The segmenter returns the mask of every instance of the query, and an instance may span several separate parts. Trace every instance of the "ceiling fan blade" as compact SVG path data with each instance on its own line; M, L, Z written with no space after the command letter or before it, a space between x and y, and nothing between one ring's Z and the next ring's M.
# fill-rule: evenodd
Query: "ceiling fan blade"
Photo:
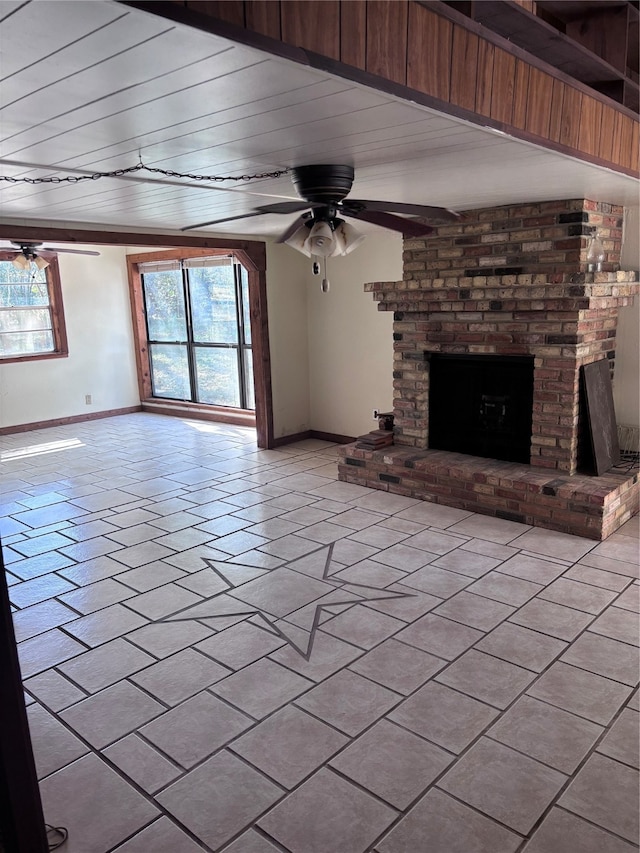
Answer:
M14 252L18 256L26 251L38 255L49 255L61 253L79 254L93 256L99 256L100 252L91 250L77 249L62 247L42 246L42 242L31 242L17 243L17 241L11 241L15 244L10 247L6 247L0 246L0 251Z
M432 233L434 229L433 227L408 219L403 218L392 214L380 211L376 211L362 210L358 212L349 212L345 210L342 211L345 215L402 233L406 237L419 237L426 236Z
M248 218L254 217L261 214L263 212L258 210L250 213L235 216L220 218L221 219L212 220L184 227L180 229L182 232L196 229L216 224Z
M358 206L362 206L367 210L394 213L398 213L422 217L430 220L451 221L455 221L460 218L460 214L446 208L406 203L389 202L381 201L352 199L348 198L343 203L345 208L351 205Z
M282 214L294 213L314 207L320 207L321 205L300 200L296 201L277 203L257 207L250 213L208 221L185 227L179 230L183 232L211 225L248 218L269 213Z
M304 225L306 221L310 218L310 214L302 215L296 218L292 224L288 227L284 233L279 236L276 242L280 244L285 243L298 229Z
M44 247L36 252L38 255L50 253L56 254L61 253L77 254L91 256L99 256L100 252L97 251L87 250L72 249L60 247Z
M262 213L287 214L293 213L308 209L323 206L320 204L302 200L298 201L294 201L277 203L255 207L255 211Z

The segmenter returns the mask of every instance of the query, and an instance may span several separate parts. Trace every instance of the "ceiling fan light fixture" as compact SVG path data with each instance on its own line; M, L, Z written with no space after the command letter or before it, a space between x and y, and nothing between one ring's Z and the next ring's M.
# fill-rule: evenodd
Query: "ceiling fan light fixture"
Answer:
M12 258L12 264L18 269L23 271L27 271L30 267L30 261L25 254L21 253Z
M309 236L309 229L306 225L302 225L290 236L284 241L284 243L304 254L308 257L311 257L311 252L309 248L307 248L307 240Z
M33 260L38 270L43 270L48 267L50 262L39 256L35 256Z
M336 243L333 230L329 222L323 221L318 221L313 225L308 234L305 246L310 255L328 257L332 255L336 247Z
M334 254L339 254L344 256L350 253L360 246L365 240L367 236L360 232L354 227L346 222L342 221L335 230L334 234L336 243L336 250Z

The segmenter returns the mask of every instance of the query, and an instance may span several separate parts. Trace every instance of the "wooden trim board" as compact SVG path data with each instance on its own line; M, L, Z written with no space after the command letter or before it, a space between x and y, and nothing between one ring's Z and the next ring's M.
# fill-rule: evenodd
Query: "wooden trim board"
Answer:
M64 417L41 421L15 425L0 428L0 435L7 435L70 424L83 422L111 417L138 412L142 411L142 405L133 406L98 412L94 412L84 415L79 415Z

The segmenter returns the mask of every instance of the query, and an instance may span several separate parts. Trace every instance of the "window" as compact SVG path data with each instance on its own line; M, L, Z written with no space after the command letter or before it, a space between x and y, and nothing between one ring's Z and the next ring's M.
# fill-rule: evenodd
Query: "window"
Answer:
M152 391L154 397L243 409L255 409L252 360L252 347L248 305L248 278L246 269L232 258L198 258L141 263L139 267L142 279Z
M30 269L26 271L16 269L11 262L13 254L2 252L0 256L0 360L4 362L39 359L66 356L68 352L63 313L59 272L56 258L52 258L46 270L39 270L32 264Z

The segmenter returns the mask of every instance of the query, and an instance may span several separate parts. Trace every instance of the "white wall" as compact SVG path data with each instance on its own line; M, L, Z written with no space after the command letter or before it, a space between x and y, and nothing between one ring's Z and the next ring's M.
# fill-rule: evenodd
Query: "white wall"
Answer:
M372 418L373 408L388 412L392 407L393 394L392 375L393 365L392 312L379 312L371 294L364 292L363 283L375 281L396 281L402 279L402 239L400 235L381 232L369 235L364 243L350 255L327 260L330 291L324 294L320 288L321 276L313 276L307 260L306 281L308 296L309 380L311 429L355 437L377 427Z
M618 329L616 341L616 354L613 389L617 423L640 427L640 296L636 295L633 305L620 309ZM640 207L625 208L625 220L621 262L622 269L640 271Z
M0 364L0 426L5 427L134 406L139 404L124 247L86 246L100 252L100 258L62 254L58 256L69 350L69 357L5 364ZM85 403L86 394L93 396L91 406Z
M307 308L308 289L306 276L310 261L306 257L287 246L267 242L267 301L272 380L274 434L276 438L305 431L311 427L310 416L310 395Z

